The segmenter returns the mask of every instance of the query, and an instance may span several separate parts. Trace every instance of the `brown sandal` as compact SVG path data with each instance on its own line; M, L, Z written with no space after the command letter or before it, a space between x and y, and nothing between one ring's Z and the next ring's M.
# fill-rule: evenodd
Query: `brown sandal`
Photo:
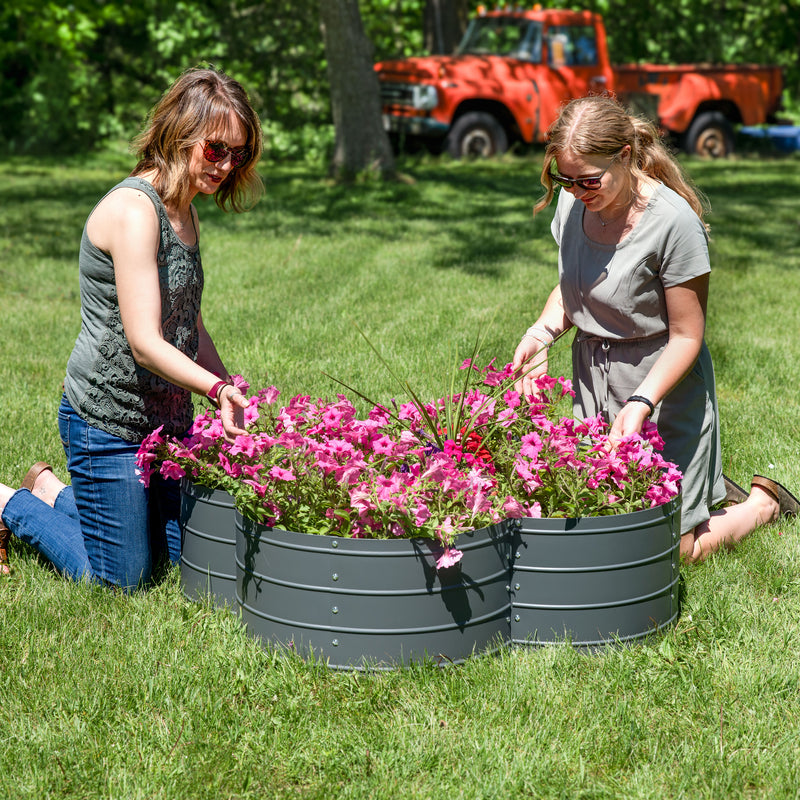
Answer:
M752 486L757 486L768 492L778 502L780 511L779 512L780 516L796 516L800 510L800 501L795 496L779 483L769 478L759 475L754 475L752 482Z
M744 489L729 478L723 474L723 476L726 492L725 502L729 505L742 503L748 499L749 495Z
M8 553L8 548L11 532L0 518L0 578L10 576L14 571L9 562Z
M20 488L28 490L32 492L36 481L43 471L52 470L51 466L45 462L39 461L32 466L27 473L24 478Z

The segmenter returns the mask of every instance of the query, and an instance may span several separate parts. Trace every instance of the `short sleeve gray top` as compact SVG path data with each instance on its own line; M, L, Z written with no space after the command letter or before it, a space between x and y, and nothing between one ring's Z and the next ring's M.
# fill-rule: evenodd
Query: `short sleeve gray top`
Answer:
M162 424L165 434L182 435L191 424L193 413L190 393L136 363L122 325L117 295L113 262L110 255L96 247L90 240L84 227L79 256L79 279L81 299L81 328L68 363L64 387L67 399L76 412L91 425L129 442L138 442ZM181 241L170 224L165 207L153 186L142 178L128 177L112 189L131 188L141 190L151 199L158 214L160 233L157 264L161 296L161 321L164 340L196 361L199 341L198 322L203 286L203 273L198 244L190 246Z
M684 199L666 186L659 184L641 217L629 235L616 245L600 244L588 238L583 229L584 204L567 191L561 191L551 229L559 248L559 274L564 307L569 318L581 331L593 335L618 339L644 338L666 332L668 327L664 289L681 284L710 271L707 237L703 224ZM569 236L562 235L568 227Z

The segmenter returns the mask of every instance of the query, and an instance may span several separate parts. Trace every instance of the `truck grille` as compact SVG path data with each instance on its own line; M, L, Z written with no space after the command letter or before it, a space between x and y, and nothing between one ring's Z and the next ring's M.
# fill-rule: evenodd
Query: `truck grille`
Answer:
M389 82L381 82L380 88L381 92L382 105L403 105L414 106L414 95L413 86L408 84L404 84Z

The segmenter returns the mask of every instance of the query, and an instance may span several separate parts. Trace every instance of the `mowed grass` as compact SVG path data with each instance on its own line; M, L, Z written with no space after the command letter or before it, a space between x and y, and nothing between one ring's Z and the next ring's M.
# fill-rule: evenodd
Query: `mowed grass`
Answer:
M0 798L62 798L786 798L798 796L800 727L800 526L794 521L760 529L736 550L684 571L682 616L674 629L643 645L590 656L565 647L508 651L444 670L428 663L385 674L342 673L264 650L230 613L183 599L177 569L150 592L128 598L59 579L31 550L13 541L14 578L0 583ZM254 388L274 383L286 400L297 393L329 397L342 390L330 374L380 402L398 396L398 389L355 327L359 326L400 375L429 397L444 394L453 366L469 355L479 331L486 335L482 358L506 362L556 281L556 250L549 231L550 211L534 219L540 153L480 164L406 160L402 183L335 187L309 168L263 166L267 195L248 215L223 215L209 202L198 203L206 281L203 315L229 368L247 376ZM745 486L754 472L768 474L800 491L797 430L800 366L800 233L798 160L746 157L725 162L685 162L712 205L712 273L707 336L717 373L725 471ZM111 152L64 163L14 159L6 171L0 197L0 480L16 486L32 462L44 458L66 479L55 417L67 358L79 328L77 252L83 222L94 204L132 165L126 154ZM569 375L568 346L555 352L551 372Z

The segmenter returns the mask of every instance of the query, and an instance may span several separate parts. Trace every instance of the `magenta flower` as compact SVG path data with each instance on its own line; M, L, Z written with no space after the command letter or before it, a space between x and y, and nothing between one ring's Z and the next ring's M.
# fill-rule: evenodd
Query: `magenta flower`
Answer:
M436 566L437 570L451 568L460 562L463 556L463 552L451 547L447 547L437 559Z
M270 477L280 481L292 481L296 480L294 473L290 469L286 469L278 466L275 466L270 469L269 474Z

